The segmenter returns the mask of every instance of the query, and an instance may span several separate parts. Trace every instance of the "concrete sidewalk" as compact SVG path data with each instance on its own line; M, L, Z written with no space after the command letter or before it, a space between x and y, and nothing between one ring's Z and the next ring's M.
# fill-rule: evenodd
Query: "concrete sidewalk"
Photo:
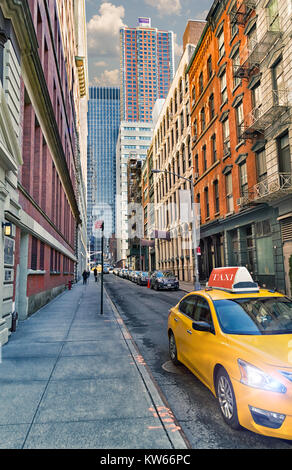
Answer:
M73 448L110 449L186 449L187 445L170 409L155 384L149 371L118 313L106 295L104 303L104 315L99 314L100 285L90 279L88 285L76 284L71 291L66 291L25 321L18 324L17 330L2 349L2 362L0 366L0 448L67 449Z

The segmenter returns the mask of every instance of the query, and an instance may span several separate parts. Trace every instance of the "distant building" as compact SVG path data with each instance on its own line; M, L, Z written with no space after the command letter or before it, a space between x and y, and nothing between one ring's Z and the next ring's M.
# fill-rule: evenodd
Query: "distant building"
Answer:
M128 182L127 171L129 158L138 158L143 162L146 158L147 152L151 142L153 130L152 123L134 122L130 122L122 121L120 127L116 150L116 179L117 183L116 194L116 227L117 249L117 261L122 264L126 263L128 244Z
M152 119L152 109L156 100L165 98L168 91L174 75L174 56L173 31L164 31L151 27L151 22L150 18L139 18L137 27L132 28L128 27L121 28L120 33L121 95L121 120L128 121L137 121L150 122Z
M116 184L116 145L118 137L120 122L120 89L115 87L90 87L89 92L88 119L88 180L87 182L88 206L87 210L89 250L92 254L92 259L100 260L101 242L99 231L95 231L94 226L96 220L104 220L104 234L106 239L110 239L115 232L115 206Z

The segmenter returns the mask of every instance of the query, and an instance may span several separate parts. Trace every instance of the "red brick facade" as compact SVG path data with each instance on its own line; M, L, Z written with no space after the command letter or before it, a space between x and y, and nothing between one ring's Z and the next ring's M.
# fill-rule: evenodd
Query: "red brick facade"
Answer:
M69 86L73 79L67 75L65 58L63 52L56 2L52 0L48 2L29 0L29 6L38 42L38 53L43 75L39 80L45 81L50 102L48 104L48 115L52 116L50 125L54 130L53 148L49 141L47 127L38 116L39 98L31 88L26 88L24 79L23 86L23 164L19 173L19 202L30 224L27 230L29 236L28 245L27 282L26 295L28 299L59 287L64 287L74 276L75 243L77 218L76 213L77 190L76 185L76 137L73 92ZM16 272L22 255L20 245L21 233L25 233L26 229L17 228L15 254L15 268ZM29 301L28 314L33 313L34 308Z

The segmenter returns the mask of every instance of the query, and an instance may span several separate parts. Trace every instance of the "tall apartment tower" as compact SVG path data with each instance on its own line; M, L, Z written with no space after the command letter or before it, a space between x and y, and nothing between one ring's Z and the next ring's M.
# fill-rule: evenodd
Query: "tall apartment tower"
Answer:
M137 27L132 28L128 27L121 28L120 33L121 107L121 121L135 121L150 122L152 119L152 111L154 104L157 99L164 99L167 94L174 75L174 56L173 35L173 31L163 31L151 27L151 18L139 18Z
M94 226L96 220L104 220L105 239L109 239L115 231L115 205L116 183L116 145L118 137L120 122L120 92L119 88L113 87L89 87L89 94L88 119L88 160L87 167L88 171L87 190L87 197L88 205L87 212L89 249L92 254L101 250L100 237L100 233L95 231ZM93 256L92 259L97 258Z

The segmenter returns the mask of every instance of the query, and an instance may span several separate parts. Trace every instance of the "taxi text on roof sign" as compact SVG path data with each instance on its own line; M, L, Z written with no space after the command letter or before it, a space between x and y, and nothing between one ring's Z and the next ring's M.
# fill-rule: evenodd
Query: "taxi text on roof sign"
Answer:
M259 287L253 280L248 270L244 267L224 267L222 268L214 268L211 273L207 286L210 287L229 291L234 293L257 292L259 291Z

